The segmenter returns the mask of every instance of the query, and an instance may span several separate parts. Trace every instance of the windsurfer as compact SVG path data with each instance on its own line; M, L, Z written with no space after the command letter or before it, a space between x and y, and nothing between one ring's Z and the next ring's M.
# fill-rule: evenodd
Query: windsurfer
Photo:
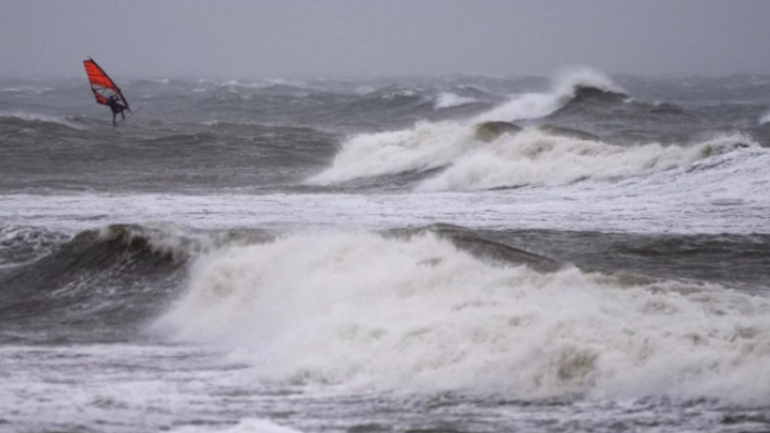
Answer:
M119 112L123 118L125 118L124 109L126 109L125 105L119 103L117 96L111 95L107 100L107 105L111 108L113 115L113 125L117 125L116 121L116 117Z

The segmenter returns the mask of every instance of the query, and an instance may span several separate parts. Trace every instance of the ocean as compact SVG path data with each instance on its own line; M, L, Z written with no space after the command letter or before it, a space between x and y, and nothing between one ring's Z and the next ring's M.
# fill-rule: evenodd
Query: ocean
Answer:
M113 128L109 109L95 104L86 79L0 79L0 432L261 432L429 433L450 432L770 432L770 76L688 77L609 76L590 69L571 69L550 77L456 76L288 80L114 77L137 114Z

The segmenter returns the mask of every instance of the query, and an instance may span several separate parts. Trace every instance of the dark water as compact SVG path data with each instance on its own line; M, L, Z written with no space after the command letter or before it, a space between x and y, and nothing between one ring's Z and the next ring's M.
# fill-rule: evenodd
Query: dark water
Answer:
M349 432L454 431L766 431L770 426L770 217L770 77L607 78L596 72L579 71L556 78L451 77L288 81L162 79L118 80L137 114L114 128L108 110L94 104L85 80L0 80L0 377L0 431L345 431Z

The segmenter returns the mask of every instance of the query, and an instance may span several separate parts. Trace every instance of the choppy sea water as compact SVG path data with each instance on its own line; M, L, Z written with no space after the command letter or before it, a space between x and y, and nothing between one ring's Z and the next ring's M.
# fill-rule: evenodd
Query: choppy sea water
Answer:
M234 432L767 431L770 427L770 149L770 76L666 78L607 77L595 71L575 70L550 78L439 77L417 78L279 80L117 79L137 114L113 129L109 109L95 105L85 79L0 80L0 426L0 431L18 432Z

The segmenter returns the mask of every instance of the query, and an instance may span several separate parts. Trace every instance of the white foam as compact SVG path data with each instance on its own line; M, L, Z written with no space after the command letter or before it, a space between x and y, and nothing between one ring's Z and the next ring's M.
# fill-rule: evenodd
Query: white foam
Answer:
M331 167L307 181L314 184L327 184L348 181L355 178L424 170L444 166L470 148L481 144L473 138L473 129L462 124L450 121L436 123L419 122L412 129L357 135L344 142L341 149L335 157Z
M770 112L768 112L760 118L759 123L760 124L764 124L770 122Z
M358 178L411 171L420 171L445 166L456 158L473 151L482 144L474 138L474 125L484 121L528 119L546 116L573 98L578 87L588 85L608 91L622 91L601 73L586 69L560 74L554 81L553 89L546 93L533 93L517 96L507 103L466 122L445 121L436 123L418 122L412 129L358 135L344 141L331 166L323 172L308 181L312 184L328 184L347 181Z
M439 174L419 185L418 189L425 191L450 190L474 190L529 185L533 184L562 185L585 179L602 179L621 178L670 169L735 149L735 143L751 143L751 139L740 135L719 137L693 146L664 146L657 144L630 146L619 146L597 141L549 135L535 129L524 131L515 135L504 135L486 146L467 151L452 161L451 166Z
M381 98L384 99L391 100L389 99L408 98L413 97L417 95L417 91L410 89L404 89L402 90L394 91L382 95Z
M474 98L460 96L456 94L449 92L442 92L438 97L435 102L434 107L436 110L455 107L470 104L478 101Z
M363 85L364 86L360 86L355 89L355 93L359 95L364 95L372 93L376 91L377 90L375 87Z
M400 241L366 233L296 234L268 244L228 248L200 258L191 273L188 292L153 328L174 341L193 341L230 351L232 359L254 364L256 378L267 381L337 385L352 389L461 390L502 393L519 399L579 394L594 398L654 396L714 397L727 400L768 403L770 394L770 300L732 292L715 285L703 287L670 281L637 283L627 277L585 273L573 268L543 275L523 266L500 266L482 262L431 234Z
M41 94L47 92L55 90L49 87L40 87L22 86L20 87L10 87L1 89L0 92L7 93L22 93L37 94Z
M146 240L148 246L154 253L168 255L178 259L183 259L209 249L216 240L206 236L196 236L189 231L175 225L166 223L167 224L156 224L151 228L135 225L104 226L99 233L99 237L103 240L113 240L120 237L125 237L125 242L130 243L136 239Z
M300 431L274 423L270 421L261 419L250 418L241 420L237 425L225 431L228 433L300 433Z
M555 76L550 91L543 93L527 93L513 96L509 101L489 111L476 116L471 122L475 123L489 121L511 121L544 117L560 108L575 96L575 91L580 87L593 87L609 92L624 93L623 89L618 86L609 78L597 71L586 67L565 69Z
M280 78L270 79L266 81L272 85L289 86L298 87L308 87L307 83L303 81Z
M532 229L651 233L708 234L728 233L737 234L769 233L770 195L766 192L770 181L770 149L753 146L726 152L718 146L700 145L703 151L714 155L672 168L611 180L589 180L564 184L540 184L529 187L468 192L462 190L424 193L385 191L369 194L334 192L323 193L258 193L227 191L188 193L120 193L72 192L51 194L47 189L39 193L3 194L0 198L0 225L41 227L72 234L98 225L134 223L149 227L164 223L205 230L226 230L236 227L250 227L280 231L295 230L301 227L373 230L445 222L472 228L497 229Z
M8 258L4 258L2 253L0 255L0 268L16 266L26 263L30 260L35 260L48 254L70 239L71 235L29 226L0 225L0 253L15 250L26 250L22 262L17 255L14 259L14 254L10 254Z
M269 86L271 83L259 82L241 82L237 80L228 80L220 83L219 85L222 87L227 87L229 92L236 92L236 88L248 88L261 89Z
M171 430L172 433L214 433L218 432L223 433L301 433L301 431L297 430L274 423L268 420L252 418L246 418L241 420L235 426L214 430L209 427L205 427L197 425L191 426L184 426Z

